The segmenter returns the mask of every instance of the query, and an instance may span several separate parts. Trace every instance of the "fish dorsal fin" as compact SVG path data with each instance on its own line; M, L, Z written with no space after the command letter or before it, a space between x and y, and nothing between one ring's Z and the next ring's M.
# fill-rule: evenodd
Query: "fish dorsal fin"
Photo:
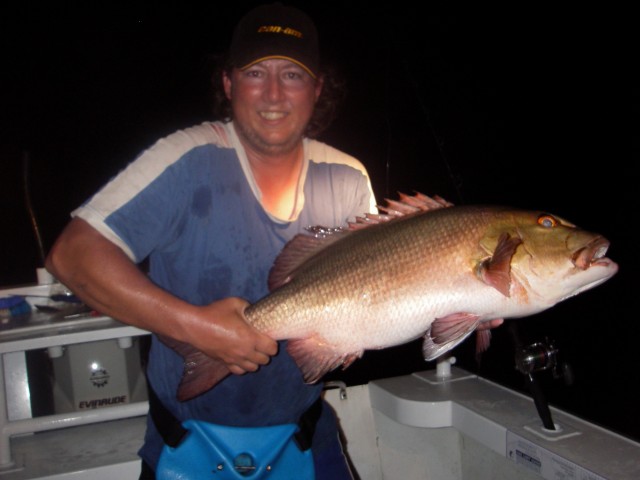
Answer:
M434 210L453 206L453 204L437 195L430 197L417 191L414 195L409 195L399 192L399 200L385 199L386 205L378 205L378 210L383 213L373 214L367 212L364 216L356 217L355 222L349 222L349 228L352 230L362 229L375 224L383 223L396 218L417 213L423 211Z
M478 277L485 283L493 287L508 298L510 295L511 277L510 272L510 262L518 246L523 242L519 237L513 237L504 232L499 238L496 247L492 256L486 259L479 264L477 270Z
M269 275L268 285L270 292L287 283L294 277L296 269L310 258L331 244L348 234L348 230L344 230L340 228L330 228L318 226L313 226L306 229L312 234L298 234L287 243L276 259Z
M413 195L399 193L399 200L385 199L386 205L381 205L377 208L384 213L374 214L366 213L360 217L356 217L355 222L349 222L349 227L344 229L340 227L332 228L317 226L313 226L306 228L311 234L299 234L286 244L282 251L276 259L270 273L268 282L270 291L288 283L295 275L295 271L306 261L328 246L347 235L353 230L358 230L389 221L390 220L420 212L453 206L454 205L436 194L432 197L417 192Z

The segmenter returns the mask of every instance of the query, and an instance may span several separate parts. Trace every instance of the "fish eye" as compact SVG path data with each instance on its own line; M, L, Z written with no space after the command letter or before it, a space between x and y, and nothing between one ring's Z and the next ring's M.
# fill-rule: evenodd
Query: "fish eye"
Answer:
M556 226L557 226L558 222L556 218L555 218L551 215L547 214L543 214L538 217L537 223L541 226L545 228L552 228Z

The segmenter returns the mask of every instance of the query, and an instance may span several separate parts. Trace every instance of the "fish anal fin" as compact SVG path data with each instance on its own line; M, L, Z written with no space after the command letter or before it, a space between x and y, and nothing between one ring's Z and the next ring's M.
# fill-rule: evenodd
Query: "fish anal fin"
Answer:
M499 319L494 319L484 324L484 328L481 326L477 328L476 335L476 350L475 355L477 363L480 363L482 353L483 353L489 349L492 334L490 329L496 328L504 323L504 318L497 318Z
M513 237L504 232L499 238L495 249L492 256L486 259L479 264L477 271L478 277L485 283L491 286L508 298L510 295L511 277L510 272L510 262L517 248L523 241L518 237Z
M479 323L479 316L477 315L465 312L460 312L436 319L431 325L424 337L423 348L423 358L428 361L436 359L437 357L450 350L460 343L475 330Z
M341 366L345 369L362 356L363 351L344 353L337 352L329 345L321 339L314 337L289 340L287 344L287 350L300 369L305 383L310 384L314 383L321 379L325 374Z
M476 332L476 358L479 359L480 355L489 349L491 337L491 332L488 330L480 330Z
M184 369L177 393L177 399L182 402L192 399L209 390L231 373L223 362L208 356L199 350L189 344L175 340L171 338L158 335L160 340L183 357L184 361Z

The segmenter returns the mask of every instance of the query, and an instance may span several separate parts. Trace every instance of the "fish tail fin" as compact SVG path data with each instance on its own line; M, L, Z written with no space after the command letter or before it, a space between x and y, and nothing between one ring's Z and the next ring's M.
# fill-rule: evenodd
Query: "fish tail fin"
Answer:
M298 366L302 373L304 381L309 384L314 383L321 379L325 374L341 366L345 369L363 355L363 351L353 352L344 354L338 353L329 347L326 341L312 337L310 338L289 340L287 344L287 350Z
M212 388L223 379L231 373L223 362L208 356L189 344L175 340L171 338L162 336L158 336L162 342L171 348L183 357L184 361L184 369L177 393L177 399L182 402L189 400L196 397Z
M182 402L192 399L209 390L230 374L230 372L224 363L207 356L198 351L196 355L185 360L185 366L180 384L179 383L177 394L177 399ZM194 359L198 356L198 360Z

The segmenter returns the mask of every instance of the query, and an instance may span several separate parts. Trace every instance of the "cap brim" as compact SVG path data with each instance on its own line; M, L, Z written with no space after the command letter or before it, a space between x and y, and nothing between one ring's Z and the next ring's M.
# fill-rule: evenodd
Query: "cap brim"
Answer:
M266 60L273 59L280 59L287 60L299 66L305 70L313 79L317 78L317 75L309 68L303 63L293 58L283 55L268 55L256 59L243 66L237 68L241 70L245 70L258 63Z

